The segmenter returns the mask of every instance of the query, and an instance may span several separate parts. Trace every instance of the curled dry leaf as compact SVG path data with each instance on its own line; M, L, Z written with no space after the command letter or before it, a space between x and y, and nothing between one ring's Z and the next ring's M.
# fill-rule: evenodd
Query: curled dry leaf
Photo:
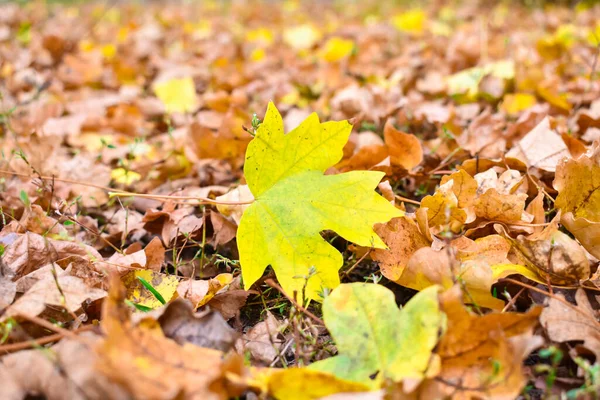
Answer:
M194 313L194 309L191 303L183 299L177 299L166 306L162 314L157 319L165 336L174 340L181 345L188 342L200 347L213 349L225 352L230 350L239 336L239 334L229 326L223 317L218 313L210 310L199 313Z
M430 246L430 242L421 234L418 227L414 221L408 217L393 218L388 224L380 224L375 227L375 231L382 239L389 248L388 250L374 249L371 253L372 259L380 263L380 267L383 274L389 279L393 281L398 281L403 273L404 269L410 258L418 249Z
M196 309L208 303L217 293L228 285L233 281L233 275L226 273L220 274L213 278L208 280L199 280L187 279L181 282L177 287L177 291L180 297L190 300Z
M157 272L160 270L164 262L165 250L159 238L155 237L143 250L139 244L132 245L123 253L115 253L105 261L96 263L95 266L98 271L106 272L115 271L123 275L132 270L137 269L148 269Z
M517 254L519 262L535 272L540 276L550 280L550 282L559 285L565 285L576 284L583 280L588 279L590 275L590 263L584 249L574 240L559 230L556 221L540 232L527 237L520 235L515 239L510 238L504 228L500 226L495 227L510 241Z
M56 308L64 309L70 313L74 313L81 309L83 303L90 303L105 297L107 293L103 290L87 286L82 279L68 275L57 267L55 268L60 271L55 278L50 268L45 270L46 274L28 289L25 294L18 299L6 309L0 320L4 321L8 318L22 315L34 317L42 313L48 306Z
M236 347L241 352L247 349L255 361L264 364L269 365L280 355L280 351L284 343L283 336L283 331L286 327L287 323L278 321L273 314L267 311L267 317L262 321L258 323L242 336Z
M561 216L560 222L581 244L590 254L599 259L600 259L600 222L595 222L583 217L575 217L571 211Z
M74 255L78 255L92 261L102 260L102 256L92 247L81 243L66 241L53 240L31 232L24 233L26 234L15 236L17 238L8 245L3 256L4 265L3 274L8 277L15 280L45 265L68 257Z
M402 132L396 129L389 119L384 126L384 140L388 150L390 158L390 162L392 166L398 166L407 170L411 170L420 164L423 159L423 151L419 139L414 135Z
M572 212L574 217L582 217L595 222L600 222L600 190L598 190L598 183L600 180L600 146L596 145L589 154L584 155L576 159L568 159L561 162L557 167L555 179L553 184L555 189L559 192L555 202L555 207L565 213Z
M249 202L255 199L248 186L249 185L241 185L236 188L223 195L216 198L217 201L226 202ZM245 205L236 205L218 204L217 207L220 213L233 219L238 226L244 212L249 206L249 204Z

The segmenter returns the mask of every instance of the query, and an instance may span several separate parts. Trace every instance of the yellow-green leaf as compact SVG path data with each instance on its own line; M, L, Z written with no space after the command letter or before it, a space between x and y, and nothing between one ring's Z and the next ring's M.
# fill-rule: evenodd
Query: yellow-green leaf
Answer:
M176 112L183 113L193 111L197 105L197 97L194 83L191 77L185 78L176 78L157 83L154 86L154 91L156 95L164 104L167 112L170 113Z
M362 246L381 248L386 246L373 230L373 225L401 215L401 212L373 191L383 176L382 172L356 171L338 175L323 175L324 171L342 158L342 149L351 131L351 125L346 121L320 123L316 114L311 115L290 133L284 135L282 118L275 106L270 102L263 122L248 147L244 169L246 179L255 201L243 214L237 234L243 280L246 287L250 287L262 274L268 265L272 266L284 290L292 296L295 291L301 296L307 277L306 296L319 301L322 288L335 288L339 283L338 271L343 262L341 254L320 236L320 232L331 229L346 239Z
M438 336L445 328L445 315L440 311L438 299L439 286L432 286L420 292L400 310L396 305L394 295L390 290L380 285L363 283L341 284L323 303L324 322L335 341L339 355L311 364L310 369L333 373L339 378L363 383L375 388L387 379L398 382L407 378L417 381L423 378L435 358L432 352L438 341ZM377 372L377 376L374 380L370 377Z
M172 298L178 287L179 281L175 276L162 274L149 269L137 269L129 272L121 278L127 290L126 298L132 302L152 309L158 308L162 306L161 301L149 290L140 282L138 278L142 278L152 286L163 298L167 302Z

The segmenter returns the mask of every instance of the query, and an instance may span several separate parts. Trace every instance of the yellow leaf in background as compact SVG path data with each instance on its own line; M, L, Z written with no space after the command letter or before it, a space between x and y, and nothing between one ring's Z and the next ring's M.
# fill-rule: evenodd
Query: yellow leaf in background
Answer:
M129 185L140 180L141 176L139 173L122 168L116 168L111 171L111 179L120 184Z
M512 115L517 114L531 107L536 104L536 96L526 93L516 93L514 94L508 94L504 96L503 102L501 105L501 109L506 113Z
M466 69L447 77L446 82L448 86L448 94L455 97L458 102L471 102L476 100L479 95L479 84L484 77L488 75L504 80L512 80L515 76L515 64L513 60L503 60L487 64L482 67L475 67Z
M587 40L589 44L595 47L597 47L600 43L600 23L598 23L594 29L590 30L590 31L587 36Z
M327 62L337 62L345 58L349 57L352 53L354 49L354 42L351 40L335 36L335 37L330 38L322 48L320 52L320 56Z
M246 40L250 42L256 42L261 43L266 45L270 45L274 40L273 33L269 29L265 28L258 28L246 32Z
M286 29L283 34L283 38L285 43L294 49L299 51L302 50L307 50L313 47L321 37L321 33L313 25L305 24Z
M176 112L183 113L193 111L197 105L197 98L194 81L190 76L185 78L176 78L157 83L154 86L154 91L156 95L164 104L167 112L170 113Z
M250 55L250 60L254 62L256 62L260 61L264 59L266 55L265 49L261 47L253 50Z
M418 9L414 9L397 15L392 18L392 23L396 29L401 31L415 34L419 34L423 32L426 19L426 15L424 11Z
M154 309L161 307L163 304L153 293L142 284L138 278L142 278L152 286L161 296L167 302L171 299L177 290L179 282L176 276L159 273L149 269L137 269L129 272L122 277L122 281L126 289L126 298L132 302L140 305Z
M117 52L115 45L111 44L106 44L101 47L101 52L103 56L106 60L110 60L114 58Z
M560 94L556 93L553 89L539 86L536 89L538 95L552 105L567 112L571 110L572 105L568 102L566 94Z

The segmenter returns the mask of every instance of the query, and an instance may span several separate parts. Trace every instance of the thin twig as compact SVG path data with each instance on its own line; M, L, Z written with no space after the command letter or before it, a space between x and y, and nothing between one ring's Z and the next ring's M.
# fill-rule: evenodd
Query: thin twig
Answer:
M418 201L412 200L405 197L400 196L396 194L395 193L395 198L401 201L413 204L419 206L420 206L421 203Z
M30 178L30 179L51 180L77 185L97 188L108 192L110 197L133 197L146 198L158 200L192 200L197 201L201 204L243 205L252 204L254 200L241 202L234 202L222 201L196 196L177 196L165 195L143 194L117 189L95 184L67 179L45 176L40 175L36 176L4 170L0 170L0 174L4 174Z
M5 354L45 345L46 344L58 341L65 337L65 335L61 333L58 333L50 335L41 338L24 341L16 343L4 344L6 345L0 345L0 354ZM92 330L96 327L93 325L87 325L77 329L71 332L78 333Z
M299 311L305 314L311 318L320 325L325 326L324 321L305 308L300 305L293 299L276 283L272 279L268 279L264 282L272 288L275 289L285 296Z
M347 277L358 264L362 261L371 253L372 249L370 249L362 256L349 268L344 272L344 276Z

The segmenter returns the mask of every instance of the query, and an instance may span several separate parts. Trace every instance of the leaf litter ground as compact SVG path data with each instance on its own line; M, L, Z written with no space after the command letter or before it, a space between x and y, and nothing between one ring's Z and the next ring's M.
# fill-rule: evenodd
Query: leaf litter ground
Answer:
M173 398L384 399L593 397L600 392L598 293L600 130L600 7L584 0L573 7L542 3L532 8L517 2L433 2L414 7L377 2L316 4L291 0L277 3L9 3L0 5L0 120L2 157L0 161L0 394L3 399Z

